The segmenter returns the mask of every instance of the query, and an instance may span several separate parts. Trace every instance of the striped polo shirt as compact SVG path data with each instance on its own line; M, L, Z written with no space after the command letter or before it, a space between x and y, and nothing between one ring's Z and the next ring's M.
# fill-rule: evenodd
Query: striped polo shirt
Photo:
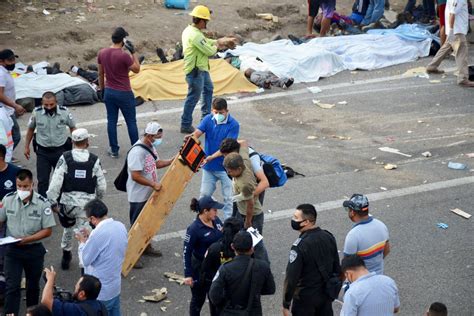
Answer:
M359 277L356 281L352 283L350 287L344 295L344 301L340 316L355 316L359 315L370 316L390 316L394 315L394 309L400 307L400 301L397 287L395 281L388 277L383 275L378 275L373 272L366 275Z
M383 274L383 253L385 246L389 239L389 235L388 230L385 224L379 220L369 217L368 219L355 224L346 236L344 247L344 256L355 254L361 257L364 261L368 270L379 274Z

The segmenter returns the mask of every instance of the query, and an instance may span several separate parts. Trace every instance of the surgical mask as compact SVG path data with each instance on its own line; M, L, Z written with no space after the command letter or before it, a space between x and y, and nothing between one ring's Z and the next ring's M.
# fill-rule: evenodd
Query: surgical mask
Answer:
M218 113L214 115L214 117L217 123L222 123L226 118L226 116L220 113Z
M7 64L9 65L5 65L5 68L9 71L13 71L15 68L15 64Z
M162 139L161 138L159 139L155 139L152 144L154 146L152 147L157 147L162 143Z
M31 191L27 190L28 191L22 190L17 190L18 196L19 196L21 200L25 200L27 198L31 195Z
M45 112L50 115L52 116L52 115L56 113L56 108L48 109L44 108Z
M305 220L300 221L296 221L292 219L291 221L291 225L292 229L299 231L302 227L301 228L301 223Z

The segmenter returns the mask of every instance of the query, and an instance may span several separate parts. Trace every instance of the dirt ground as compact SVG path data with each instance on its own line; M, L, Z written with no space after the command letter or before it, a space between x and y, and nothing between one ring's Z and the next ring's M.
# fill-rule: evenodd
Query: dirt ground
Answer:
M67 70L72 65L86 65L95 61L98 50L109 45L111 32L117 26L123 26L130 34L130 38L134 43L139 54L151 59L156 56L155 51L157 47L167 48L174 48L176 42L180 40L182 31L190 22L189 11L164 8L163 1L155 0L66 0L42 1L0 0L0 31L10 31L10 34L0 34L0 48L8 47L14 49L24 64L31 64L45 60L51 63L60 61L62 70ZM239 34L245 41L268 42L276 33L285 36L289 34L304 36L307 7L307 0L289 0L276 2L271 0L209 0L201 2L213 10L212 20L207 27L218 35ZM337 0L337 12L349 15L353 0ZM271 13L279 18L277 23L263 20L256 17L256 13ZM197 0L191 0L191 8L197 5ZM401 6L392 0L392 7ZM42 13L45 8L49 15Z

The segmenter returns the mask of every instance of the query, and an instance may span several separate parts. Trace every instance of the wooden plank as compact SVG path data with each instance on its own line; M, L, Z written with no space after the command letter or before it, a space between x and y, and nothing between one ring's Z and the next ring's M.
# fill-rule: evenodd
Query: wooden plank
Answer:
M167 217L171 212L175 204L194 175L194 172L177 157L176 157L161 180L162 187L160 191L155 191L148 200L136 221L129 232L128 242L128 246L124 262L122 268L122 272L123 276L127 276L153 237L157 233Z
M455 208L457 209L453 209L450 211L466 219L469 219L472 215L459 209L460 208Z

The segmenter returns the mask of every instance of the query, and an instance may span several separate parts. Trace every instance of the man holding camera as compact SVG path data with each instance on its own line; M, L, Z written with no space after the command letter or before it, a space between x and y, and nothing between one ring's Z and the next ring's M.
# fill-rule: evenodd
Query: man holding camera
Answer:
M130 141L132 145L139 139L136 118L135 99L131 88L129 76L129 70L137 74L140 70L140 63L134 47L132 43L125 38L129 35L122 27L117 27L112 35L112 41L113 43L111 47L101 49L98 55L99 73L99 85L106 108L107 114L107 129L110 147L108 151L108 155L113 158L118 158L119 148L117 136L117 125L119 110L122 112L127 125ZM130 53L129 55L123 50L124 46Z
M78 281L75 286L75 290L71 298L73 300L66 300L58 298L55 298L55 285L56 273L52 266L51 269L45 268L44 271L46 279L47 280L43 291L41 303L45 305L54 315L60 316L64 315L71 316L94 315L100 315L104 316L108 315L104 305L99 301L97 299L101 289L101 282L96 277L89 275L83 275Z

